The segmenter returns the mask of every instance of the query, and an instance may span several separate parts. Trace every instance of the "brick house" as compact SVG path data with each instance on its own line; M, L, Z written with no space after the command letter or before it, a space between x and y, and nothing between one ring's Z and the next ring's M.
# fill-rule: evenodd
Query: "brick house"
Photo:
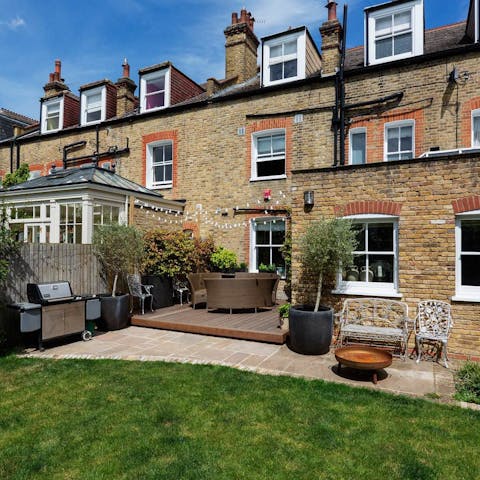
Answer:
M354 220L362 241L352 270L339 274L328 300L337 305L347 294L403 298L413 310L419 299L436 298L452 302L455 326L450 345L453 353L478 358L480 349L480 193L478 184L480 147L480 79L478 69L480 53L480 0L471 0L465 21L424 32L424 0L395 0L365 9L365 46L342 51L343 33L333 0L328 2L328 20L321 25L322 47L320 52L306 27L293 28L258 40L254 32L254 18L245 10L233 14L231 24L225 30L226 66L224 79L210 79L198 86L169 61L139 70L139 92L125 60L122 77L116 83L105 80L84 85L76 96L61 77L61 65L59 61L44 88L39 131L0 142L0 169L11 171L24 161L45 176L53 165L63 166L62 151L74 144L82 145L74 156L76 163L95 161L98 165L115 163L117 173L172 200L186 200L183 215L175 220L177 226L201 236L213 235L217 243L235 250L254 272L261 263L275 263L283 273L279 250L290 222L292 229L294 302L312 295L303 280L295 250L307 223L321 216L342 215ZM304 192L314 192L314 207L305 209Z

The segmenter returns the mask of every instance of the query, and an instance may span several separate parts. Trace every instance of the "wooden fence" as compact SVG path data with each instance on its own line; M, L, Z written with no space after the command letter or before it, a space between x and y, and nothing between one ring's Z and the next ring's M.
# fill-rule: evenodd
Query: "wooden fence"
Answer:
M11 264L8 278L0 288L0 302L7 303L27 301L26 288L27 283L36 283L54 281L69 281L74 294L94 294L103 293L108 291L101 267L92 252L92 245L58 244L25 244L20 247L19 252Z

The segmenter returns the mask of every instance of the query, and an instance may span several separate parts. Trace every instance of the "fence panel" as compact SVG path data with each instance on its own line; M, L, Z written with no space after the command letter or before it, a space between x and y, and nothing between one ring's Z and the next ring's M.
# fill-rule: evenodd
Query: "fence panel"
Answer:
M65 280L70 282L74 294L94 294L103 293L108 290L102 274L102 270L97 259L93 254L92 245L60 244L25 244L20 247L18 254L11 264L9 274L5 284L5 288L1 288L0 295L0 301L7 303L27 301L26 290L27 283L36 283Z

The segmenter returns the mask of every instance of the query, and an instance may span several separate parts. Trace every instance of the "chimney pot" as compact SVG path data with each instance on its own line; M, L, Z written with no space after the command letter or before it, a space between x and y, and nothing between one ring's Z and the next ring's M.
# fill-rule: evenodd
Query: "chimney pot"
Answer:
M125 78L129 78L130 76L130 66L128 63L127 59L125 57L123 64L122 63L123 71L123 77Z
M246 9L242 9L240 19L241 23L247 23L247 13Z
M336 10L337 4L334 0L329 0L326 6L326 7L328 10L328 21L332 21L337 20L337 14Z
M234 25L238 23L238 14L235 12L233 12L232 15L232 25Z

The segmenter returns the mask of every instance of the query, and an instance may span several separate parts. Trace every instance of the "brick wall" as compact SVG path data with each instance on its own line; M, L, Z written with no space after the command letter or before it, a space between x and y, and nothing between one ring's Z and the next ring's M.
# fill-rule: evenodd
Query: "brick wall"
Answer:
M78 125L80 116L80 100L68 94L65 94L64 97L63 128L71 127L72 126Z
M197 84L193 81L187 77L181 72L172 66L171 69L171 98L170 102L172 106L183 101L201 94L204 90Z
M310 222L323 216L366 214L385 214L398 216L399 228L399 291L403 300L409 304L410 318L414 318L417 301L434 298L452 303L452 313L455 324L449 344L449 352L461 357L469 356L480 361L480 303L452 301L455 291L455 213L474 210L480 207L478 180L480 176L480 158L470 156L431 160L418 160L362 166L349 166L344 168L319 170L294 174L293 185L294 189L292 219L294 225L293 234L293 275L294 301L299 302L312 298L314 291L304 278L298 256L298 247L301 236ZM303 193L306 189L315 191L316 204L310 213L305 213L303 207ZM324 302L335 306L338 311L344 297L326 293Z

